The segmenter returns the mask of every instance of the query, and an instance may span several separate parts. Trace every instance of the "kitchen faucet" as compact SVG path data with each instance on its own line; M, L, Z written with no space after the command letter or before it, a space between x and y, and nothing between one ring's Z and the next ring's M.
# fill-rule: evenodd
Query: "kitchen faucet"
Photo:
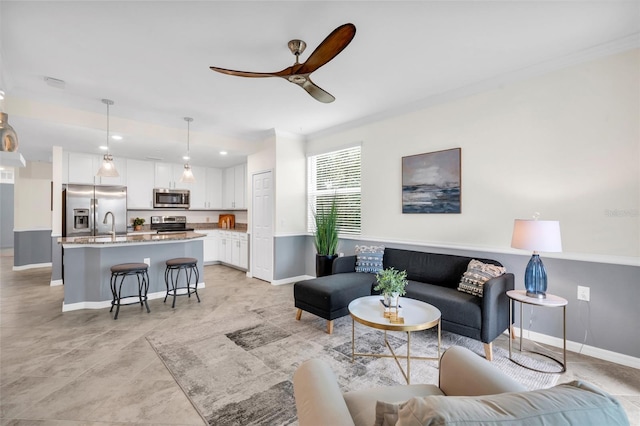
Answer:
M110 215L111 215L112 219L112 228L110 234L113 237L115 237L115 218L112 212L110 211L108 211L105 215L104 219L103 220L103 224L107 224L107 216Z

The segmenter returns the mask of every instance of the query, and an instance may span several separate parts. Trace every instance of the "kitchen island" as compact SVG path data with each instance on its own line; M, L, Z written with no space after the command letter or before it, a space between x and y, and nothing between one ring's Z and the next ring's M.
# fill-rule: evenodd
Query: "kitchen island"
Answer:
M166 291L164 276L166 260L181 257L190 257L198 259L198 268L201 281L204 276L202 268L203 262L203 239L205 235L195 232L178 232L180 233L144 234L134 234L111 236L92 236L59 238L57 242L63 246L63 273L64 291L63 312L81 309L95 309L110 308L112 297L110 286L111 266L122 263L139 262L149 264L148 274L150 279L148 299L164 298ZM204 281L198 282L198 288L204 288Z

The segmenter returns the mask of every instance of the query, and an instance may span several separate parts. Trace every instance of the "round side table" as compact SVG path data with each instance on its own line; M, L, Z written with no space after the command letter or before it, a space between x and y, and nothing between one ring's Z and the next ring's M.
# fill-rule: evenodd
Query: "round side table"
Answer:
M523 304L544 307L562 307L563 311L563 357L561 361L549 355L540 352L530 351L531 352L548 358L555 362L561 367L561 371L550 371L540 370L523 364L512 358L512 335L509 339L509 359L513 362L525 368L542 373L552 373L554 374L566 372L566 308L568 301L564 298L547 293L545 298L536 298L527 296L525 290L511 290L506 293L510 300L509 309L509 322L513 317L513 310L516 302L520 303L520 334L519 338L520 342L520 352L523 352L522 346L523 326Z

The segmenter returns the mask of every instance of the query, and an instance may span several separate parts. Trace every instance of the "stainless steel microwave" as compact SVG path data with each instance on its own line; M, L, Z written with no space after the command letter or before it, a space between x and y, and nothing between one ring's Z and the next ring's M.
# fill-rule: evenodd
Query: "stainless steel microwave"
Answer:
M190 206L190 190L181 189L154 188L153 193L153 204L154 208L179 208L188 209Z

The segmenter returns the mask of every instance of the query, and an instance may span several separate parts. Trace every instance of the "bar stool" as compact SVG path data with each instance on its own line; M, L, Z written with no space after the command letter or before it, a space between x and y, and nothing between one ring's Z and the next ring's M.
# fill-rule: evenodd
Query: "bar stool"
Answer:
M186 295L190 298L191 294L195 294L199 304L200 300L197 290L197 284L199 280L199 275L196 258L188 258L177 258L166 260L165 280L167 291L164 301L165 303L168 296L173 294L173 299L172 308L175 308L176 296L181 296ZM180 272L183 269L187 286L178 286L179 282ZM190 287L191 280L194 273L195 273L195 282L193 288ZM179 289L186 289L186 292L178 293Z
M119 311L121 305L128 305L140 303L142 307L145 306L148 314L150 311L147 301L147 295L149 287L148 265L145 263L125 263L115 265L110 268L111 272L110 284L113 297L110 312L112 312L115 305L116 309L114 320L117 320ZM122 296L122 288L125 278L135 275L138 281L138 294ZM138 300L122 304L121 300L136 297ZM120 278L120 284L117 283L118 278Z

